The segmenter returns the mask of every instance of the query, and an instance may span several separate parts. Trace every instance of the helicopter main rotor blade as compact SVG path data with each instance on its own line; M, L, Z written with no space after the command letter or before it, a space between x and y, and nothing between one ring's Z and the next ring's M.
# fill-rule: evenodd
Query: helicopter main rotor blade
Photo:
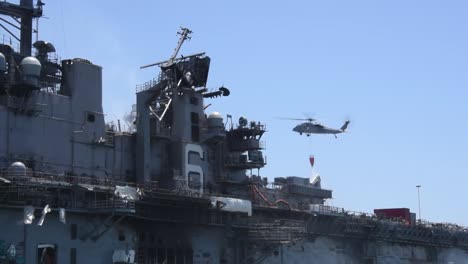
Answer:
M277 117L278 119L287 120L305 121L307 121L311 122L316 120L317 119L309 118L295 118L281 117Z

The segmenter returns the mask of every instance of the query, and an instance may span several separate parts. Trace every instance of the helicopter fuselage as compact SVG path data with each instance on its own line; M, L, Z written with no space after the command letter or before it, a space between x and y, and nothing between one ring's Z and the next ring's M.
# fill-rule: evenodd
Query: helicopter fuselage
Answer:
M309 136L311 134L335 134L333 135L339 134L345 132L347 125L349 122L348 120L343 126L341 129L337 129L326 127L318 123L308 122L307 122L300 124L293 128L293 132L298 132L300 135L305 134Z
M329 128L318 124L307 123L303 123L293 128L293 131L300 133L311 134L335 134L342 133L343 131L336 129Z

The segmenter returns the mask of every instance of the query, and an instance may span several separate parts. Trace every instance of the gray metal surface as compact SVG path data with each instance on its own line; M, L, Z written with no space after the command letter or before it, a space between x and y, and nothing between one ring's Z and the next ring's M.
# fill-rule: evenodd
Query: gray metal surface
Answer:
M0 263L228 263L310 263L311 258L321 263L442 263L465 257L468 246L468 231L448 225L408 225L364 215L356 216L343 209L331 209L323 206L325 200L332 198L332 192L310 183L309 178L287 177L272 184L259 174L268 161L263 154L265 144L261 139L266 130L265 124L241 117L238 124L232 124L232 115L205 114L205 100L222 100L231 93L225 86L210 92L206 89L211 59L202 52L185 57L175 57L192 31L183 28L175 50L168 60L146 66L159 66L162 72L152 80L137 87L134 121L135 129L124 131L105 120L102 105L102 68L85 59L55 61L53 44L43 41L36 41L34 58L25 60L40 62L40 75L33 74L34 80L17 69L24 58L30 56L32 31L23 27L20 35L21 51L16 51L5 45L0 45L0 51L5 58L0 75ZM18 5L0 2L0 14L18 16L31 30L30 19L42 15L42 2L33 8L31 0ZM40 218L44 219L44 225L37 225ZM343 128L332 133L343 133Z

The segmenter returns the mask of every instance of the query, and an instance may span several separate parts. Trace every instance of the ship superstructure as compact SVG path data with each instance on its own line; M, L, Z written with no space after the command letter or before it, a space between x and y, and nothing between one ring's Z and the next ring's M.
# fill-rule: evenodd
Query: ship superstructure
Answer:
M9 44L0 44L0 262L13 263L308 263L311 257L322 263L442 263L455 253L465 257L468 246L468 232L461 227L426 223L406 223L380 219L373 215L357 214L324 205L326 200L332 198L332 191L321 188L320 182L296 176L278 177L271 183L259 172L267 164L262 137L266 130L265 124L242 117L234 122L232 116L205 112L207 100L223 100L232 92L224 86L210 92L207 88L210 59L204 52L178 57L179 50L192 33L188 28L181 28L179 40L173 53L167 60L145 66L160 68L160 73L152 80L137 87L131 130L122 130L120 126L105 122L102 104L102 68L85 59L57 59L53 43L39 40L32 43L32 19L42 16L42 1L34 6L32 0L22 0L19 5L1 1L0 13L20 21L20 49L16 50ZM399 252L392 260L385 251Z

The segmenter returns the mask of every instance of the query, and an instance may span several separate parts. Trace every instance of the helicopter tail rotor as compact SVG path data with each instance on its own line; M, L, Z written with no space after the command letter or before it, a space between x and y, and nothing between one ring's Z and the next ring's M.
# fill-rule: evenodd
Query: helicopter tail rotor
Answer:
M350 123L350 122L348 119L347 121L345 121L344 125L339 129L344 132L345 132L347 128Z

